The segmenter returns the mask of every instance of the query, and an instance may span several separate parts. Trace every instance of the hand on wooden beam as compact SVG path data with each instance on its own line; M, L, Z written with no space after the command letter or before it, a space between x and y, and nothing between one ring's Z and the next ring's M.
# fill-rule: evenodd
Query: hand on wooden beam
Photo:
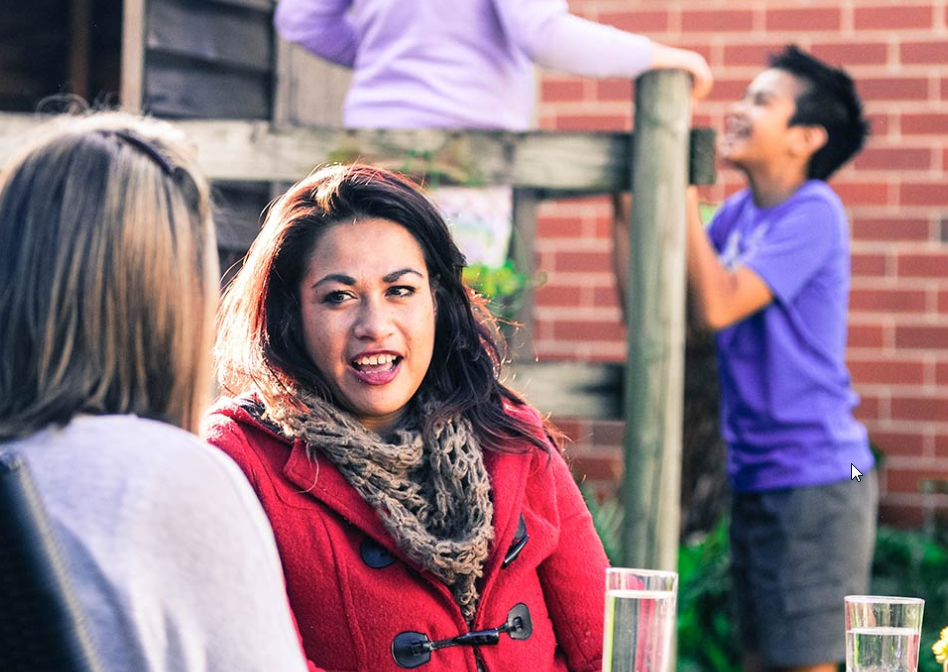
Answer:
M714 78L710 68L704 57L698 52L673 47L654 42L653 69L683 69L691 75L693 81L692 96L695 101L700 100L707 96L713 86Z

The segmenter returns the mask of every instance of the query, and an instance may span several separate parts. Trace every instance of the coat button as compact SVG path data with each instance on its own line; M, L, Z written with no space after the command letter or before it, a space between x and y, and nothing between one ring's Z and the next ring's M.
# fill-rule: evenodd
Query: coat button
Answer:
M374 569L381 569L392 565L395 561L394 556L386 549L371 539L367 538L360 544L360 554L361 558L366 565Z
M521 513L515 536L505 556L502 564L502 568L508 567L519 555L525 546L529 539L529 535L527 534L525 520Z

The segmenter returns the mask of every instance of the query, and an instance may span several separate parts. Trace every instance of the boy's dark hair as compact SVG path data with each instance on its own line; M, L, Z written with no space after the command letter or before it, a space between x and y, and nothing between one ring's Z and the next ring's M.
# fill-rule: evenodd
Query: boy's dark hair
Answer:
M827 143L811 157L808 169L808 178L826 180L844 164L861 150L870 132L870 124L864 117L862 101L859 97L852 79L843 69L832 67L800 49L795 45L789 45L781 52L770 56L769 67L787 72L799 79L805 88L796 98L796 112L789 121L789 125L818 125L826 129Z

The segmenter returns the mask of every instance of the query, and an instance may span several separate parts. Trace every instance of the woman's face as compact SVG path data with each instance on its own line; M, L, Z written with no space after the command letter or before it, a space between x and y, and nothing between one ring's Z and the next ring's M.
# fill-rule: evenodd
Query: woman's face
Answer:
M384 435L395 426L427 373L434 347L436 305L421 246L406 228L390 220L372 219L334 225L321 235L309 259L299 288L304 339L308 355L329 384L340 403L368 429Z

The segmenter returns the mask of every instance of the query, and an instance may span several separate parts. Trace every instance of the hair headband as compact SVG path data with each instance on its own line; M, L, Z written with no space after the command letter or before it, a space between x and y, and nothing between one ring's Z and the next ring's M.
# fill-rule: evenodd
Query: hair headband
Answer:
M154 145L138 135L130 131L124 130L117 130L113 133L123 140L132 145L149 156L168 176L172 176L174 172L174 168L170 161L163 155L159 151Z

